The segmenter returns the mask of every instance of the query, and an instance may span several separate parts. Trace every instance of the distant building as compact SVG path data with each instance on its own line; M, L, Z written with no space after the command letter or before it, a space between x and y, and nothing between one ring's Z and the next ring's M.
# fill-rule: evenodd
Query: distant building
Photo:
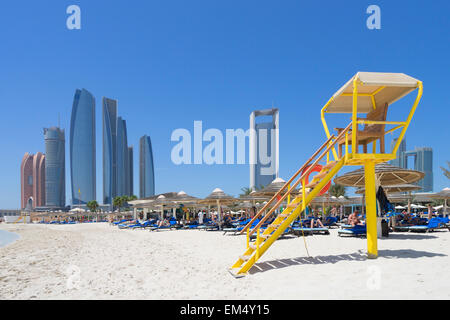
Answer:
M145 135L140 138L139 161L139 198L144 198L156 195L155 194L155 186L154 167L152 147L151 141L149 136Z
M112 204L112 200L117 196L117 141L117 100L115 100L103 97L102 102L103 135L103 204Z
M72 201L72 205L76 205L87 204L89 201L96 200L96 146L95 123L95 100L92 94L83 88L82 90L76 89L72 109L70 133L70 162Z
M128 147L127 130L126 121L117 115L117 101L103 97L102 105L103 103L103 204L112 204L114 198L118 196L133 195L133 147Z
M45 205L45 156L39 152L34 155L27 153L23 157L21 165L21 208L24 209L26 208L33 209L37 207Z
M390 161L390 164L403 168L408 168L408 157L414 157L414 170L420 171L425 173L425 177L421 180L416 183L418 185L423 188L416 192L433 192L433 153L432 148L428 147L416 148L411 151L406 151L406 141L407 140L403 139L398 150L397 154L396 159ZM394 139L391 143L391 150L392 150L397 140L398 139Z
M131 147L128 147L128 175L127 173L128 181L128 193L130 196L134 195L134 174L133 165L134 161L133 152L134 149L133 146L129 146Z
M57 127L50 128L44 128L44 135L46 152L45 165L45 207L64 208L65 206L65 134L64 130Z
M405 153L406 161L410 156L414 156L414 170L422 171L426 174L423 179L416 183L423 188L418 192L433 192L433 153L432 148L426 147L421 148L417 148L413 151L406 151Z
M253 111L250 116L249 158L250 162L250 188L254 190L263 186L266 186L278 177L279 171L279 110L275 108L271 109ZM256 118L262 116L271 116L273 119L269 122L264 122L256 123Z

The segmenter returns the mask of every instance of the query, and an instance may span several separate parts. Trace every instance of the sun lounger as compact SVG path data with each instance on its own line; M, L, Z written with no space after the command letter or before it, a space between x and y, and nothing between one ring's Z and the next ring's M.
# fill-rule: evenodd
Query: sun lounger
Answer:
M435 230L444 229L448 229L450 232L450 228L447 224L450 222L449 218L441 218L437 217L429 220L428 224L424 225L401 226L396 226L395 225L394 230L399 231L422 232L430 232Z
M342 224L341 229L338 230L338 235L341 236L365 236L366 234L366 226L364 225L357 225L352 227L351 225L343 225Z
M326 234L326 235L330 234L329 229L330 228L324 227L318 227L314 228L306 227L292 227L291 230L295 235L299 236L303 234L310 234L308 235L317 234Z

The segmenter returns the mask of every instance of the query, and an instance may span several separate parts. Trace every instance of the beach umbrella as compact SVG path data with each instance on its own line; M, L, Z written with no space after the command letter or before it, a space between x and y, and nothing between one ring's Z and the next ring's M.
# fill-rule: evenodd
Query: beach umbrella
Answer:
M227 204L231 204L235 202L240 201L239 200L230 195L224 193L224 191L219 188L215 188L213 192L204 199L202 200L197 201L202 204L217 205L218 209L218 211L219 225L220 225L222 221L221 212L221 205Z
M406 207L400 205L398 205L394 207L396 208L394 209L406 209Z
M404 184L410 184L421 180L426 174L420 171L402 168L390 165L391 164L385 163L375 164L375 179L376 191L380 185L384 188L388 186ZM334 182L343 186L358 187L364 188L365 184L365 179L364 168L362 168L346 173L341 176L335 178ZM364 203L364 194L362 200Z
M407 192L419 190L421 189L421 187L417 185L411 184L397 184L399 185L383 186L383 190L387 193L392 193ZM362 187L356 190L355 193L359 194L363 194L365 193L365 189L366 188Z
M281 178L276 178L276 179L262 189L254 192L253 195L257 197L266 197L270 198L274 196L286 183L286 181ZM296 189L290 192L291 195L296 195L300 194L300 190ZM287 192L283 192L279 195L281 196Z
M397 167L391 165L386 163L381 163L376 165L375 166L375 171L376 181L378 185L383 187L387 186L403 184L408 184L416 182L422 179L425 175L423 172L414 170ZM357 187L365 187L364 168L360 168L360 169L346 173L341 176L335 178L334 181L336 183L344 186Z
M448 187L446 187L439 192L429 196L435 199L445 200L444 201L444 206L443 204L444 211L443 209L444 216L447 216L447 200L450 199L450 188Z

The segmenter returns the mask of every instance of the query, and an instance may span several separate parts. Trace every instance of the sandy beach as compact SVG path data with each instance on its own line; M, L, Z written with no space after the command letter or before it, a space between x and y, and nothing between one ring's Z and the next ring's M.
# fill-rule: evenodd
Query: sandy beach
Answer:
M242 253L245 243L245 236L224 235L220 232L211 232L195 230L162 231L152 232L145 230L121 230L106 223L63 225L18 224L14 225L1 224L0 229L14 232L20 235L20 239L0 249L0 299L450 299L449 253L450 231L428 233L391 233L389 238L379 240L379 258L375 260L366 259L366 239L337 237L337 229L331 230L331 235L317 235L305 237L310 257L308 257L302 236L278 240L261 259L246 277L237 279L231 276L227 270Z

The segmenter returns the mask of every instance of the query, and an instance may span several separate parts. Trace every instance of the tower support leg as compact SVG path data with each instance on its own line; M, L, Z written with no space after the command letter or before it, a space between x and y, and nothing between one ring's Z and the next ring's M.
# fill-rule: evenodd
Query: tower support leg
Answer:
M377 227L376 204L375 175L375 165L373 161L366 161L364 166L365 174L365 187L366 209L366 224L367 236L368 258L373 259L377 258L378 253L377 244Z

